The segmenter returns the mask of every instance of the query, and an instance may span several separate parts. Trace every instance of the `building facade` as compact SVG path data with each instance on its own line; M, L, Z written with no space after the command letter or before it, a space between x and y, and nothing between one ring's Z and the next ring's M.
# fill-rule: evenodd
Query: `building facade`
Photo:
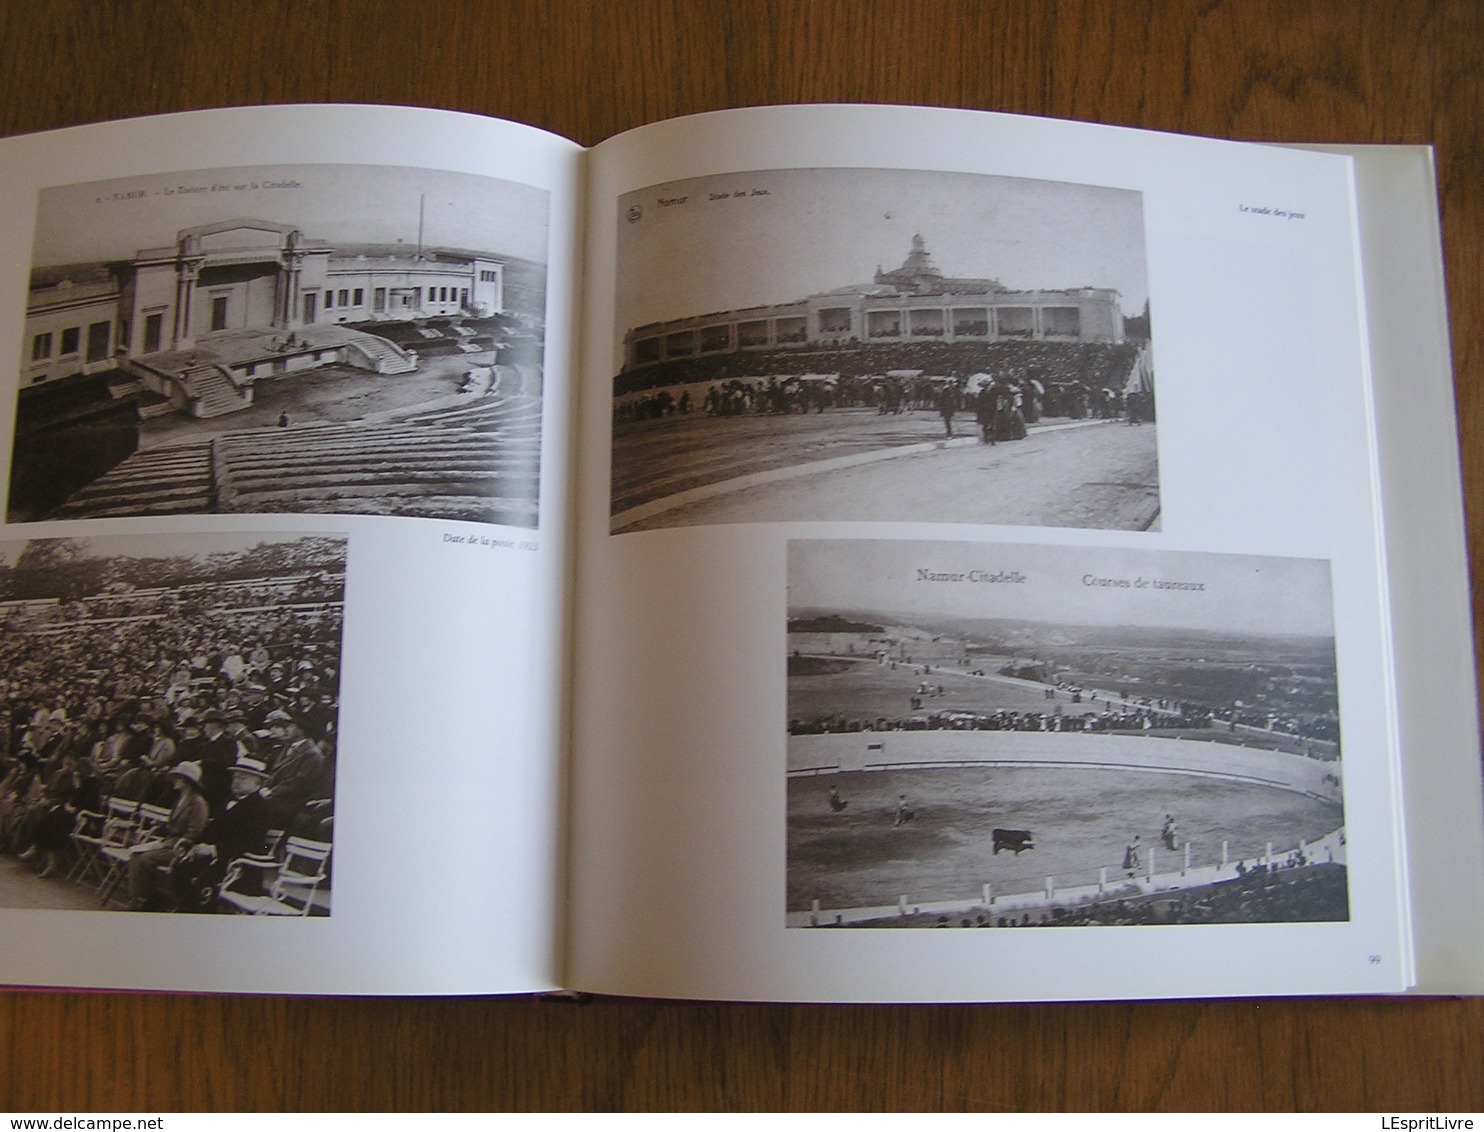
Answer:
M108 282L63 281L30 290L22 365L23 385L112 368L117 359L193 350L209 344L212 336L244 331L289 332L313 325L405 320L440 315L488 316L504 311L504 263L494 257L441 249L382 255L342 250L305 238L297 227L262 220L236 219L180 230L171 246L141 249L132 259L107 264Z
M991 278L946 278L933 264L920 236L914 236L912 248L902 266L893 271L877 271L871 284L848 286L784 303L708 314L632 328L624 338L624 369L628 371L668 360L744 351L837 346L864 343L987 341L1010 339L1113 343L1125 340L1119 292L1109 288L1084 287L1061 290L1012 291Z

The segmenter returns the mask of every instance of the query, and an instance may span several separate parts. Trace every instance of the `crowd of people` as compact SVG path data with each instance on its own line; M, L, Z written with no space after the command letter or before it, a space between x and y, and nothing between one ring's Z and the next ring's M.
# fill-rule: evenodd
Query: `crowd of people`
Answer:
M1349 898L1344 867L1339 865L1287 865L1247 870L1241 877L1178 893L1116 898L1079 905L1057 905L1009 914L980 911L954 915L930 912L855 922L855 927L1134 927L1161 924L1328 923L1349 918Z
M1139 352L1137 344L1080 344L1037 342L1002 342L988 345L921 343L820 350L733 354L676 359L620 375L615 384L614 424L697 413L710 417L822 413L835 409L874 409L879 416L913 411L973 414L985 440L1015 439L1044 416L1073 419L1125 417L1131 424L1153 420L1153 398L1139 386L1126 393Z
M1298 865L1287 862L1245 871L1241 876L1173 894L1163 893L1132 897L1124 896L1076 905L1055 905L1017 913L997 914L980 910L953 915L926 912L861 922L851 926L915 928L1002 928L1108 926L1144 926L1209 923L1333 922L1349 919L1348 891L1345 867L1336 864Z
M881 376L896 371L917 371L962 381L976 373L989 373L1013 383L1034 379L1047 386L1078 385L1090 388L1123 388L1143 348L1140 342L1088 343L1013 340L982 343L964 342L861 343L825 348L751 350L671 359L626 371L615 378L614 396L678 386L722 384L735 380L754 385L772 375L780 382L790 377L833 374L840 408L859 403L851 399L871 396Z
M1173 923L1224 923L1323 922L1348 920L1348 895L1345 868L1333 864L1309 865L1288 861L1247 870L1234 879L1221 881L1176 895L1105 901L1078 907L1055 907L1026 922L1012 926L1110 926Z
M1283 734L1332 746L1337 745L1340 737L1338 716L1334 713L1311 716L1301 716L1255 706L1238 707L1233 706L1216 709L1212 711L1213 724L1223 724L1230 733L1241 727Z
M1033 712L1003 709L991 712L955 709L900 716L859 717L842 713L826 713L807 719L789 719L788 734L823 734L871 731L984 731L1103 732L1207 729L1213 726L1210 711L1196 708L1189 711L1156 711L1146 708L1065 713L1059 706L1051 712ZM915 710L923 706L920 697L913 695L909 701Z
M101 594L58 602L45 611L17 606L0 626L0 850L18 857L44 876L81 872L79 833L89 820L101 821L111 798L168 809L168 820L132 856L116 884L132 909L213 911L215 888L236 856L271 852L270 833L331 840L344 573L319 570L297 576L238 579Z
M887 374L853 378L835 376L785 377L774 375L752 380L732 379L691 388L663 389L622 398L614 404L614 423L658 419L695 413L709 417L767 415L820 414L833 409L874 409L877 415L892 416L914 411L932 411L948 419L961 414L974 416L980 427L998 419L998 439L1016 439L1008 415L1015 411L1021 436L1026 426L1049 416L1073 420L1127 418L1132 424L1152 419L1152 399L1143 392L1124 393L1121 388L1076 382L1049 384L1033 378L997 378L987 381L925 375L907 376Z
M1269 742L1276 734L1303 741L1306 755L1330 761L1339 758L1339 724L1335 713L1299 714L1236 704L1210 704L1168 697L1140 696L1090 689L1052 678L1044 666L1017 667L1013 662L997 668L998 675L1044 683L1043 692L1046 701L1068 700L1048 711L978 710L962 706L932 710L931 701L946 697L942 683L919 682L906 698L911 714L860 715L838 711L788 719L788 733L797 735L884 731L977 731L1110 732L1219 731L1227 742ZM876 660L893 671L899 664L882 654ZM931 674L932 665L912 665L915 675ZM968 676L985 677L985 668L969 669ZM962 705L963 688L954 693ZM957 661L960 666L969 662L965 656Z

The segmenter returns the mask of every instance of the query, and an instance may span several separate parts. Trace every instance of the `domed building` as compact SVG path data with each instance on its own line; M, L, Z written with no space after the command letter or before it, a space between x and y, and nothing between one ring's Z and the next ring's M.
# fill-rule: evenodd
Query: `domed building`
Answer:
M936 267L921 235L914 235L907 257L895 271L877 270L871 283L848 285L778 304L711 313L636 327L624 336L624 372L671 360L741 352L914 342L989 342L1003 340L1042 340L1081 343L1119 343L1125 338L1118 290L1087 286L1056 290L1011 290L994 278L948 278Z

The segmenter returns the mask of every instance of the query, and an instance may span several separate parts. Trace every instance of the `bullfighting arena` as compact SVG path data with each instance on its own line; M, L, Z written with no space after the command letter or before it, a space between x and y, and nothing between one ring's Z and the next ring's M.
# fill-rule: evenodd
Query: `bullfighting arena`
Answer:
M787 920L789 927L985 927L1144 923L1315 921L1348 919L1343 812L1335 763L1282 751L1186 739L1128 735L986 731L862 731L789 737ZM993 829L1028 833L1031 848L994 852ZM1173 849L1163 836L1166 814L1178 823ZM1126 852L1137 836L1137 863Z

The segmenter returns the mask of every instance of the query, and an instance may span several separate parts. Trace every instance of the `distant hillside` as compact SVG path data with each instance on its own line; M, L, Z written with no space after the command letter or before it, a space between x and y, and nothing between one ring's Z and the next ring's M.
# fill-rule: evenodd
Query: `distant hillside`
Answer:
M1333 638L1293 634L1259 634L1227 631L1120 625L1115 626L1060 624L1005 618L968 618L934 617L911 614L865 614L857 610L847 616L888 616L892 621L941 635L957 637L979 646L1009 653L1022 653L1032 650L1056 651L1061 649L1178 652L1192 655L1225 656L1283 657L1308 663L1333 662L1334 646Z
M818 615L805 615L792 619L788 622L787 631L791 633L856 633L879 634L884 631L882 624L850 620L837 614L820 614Z

